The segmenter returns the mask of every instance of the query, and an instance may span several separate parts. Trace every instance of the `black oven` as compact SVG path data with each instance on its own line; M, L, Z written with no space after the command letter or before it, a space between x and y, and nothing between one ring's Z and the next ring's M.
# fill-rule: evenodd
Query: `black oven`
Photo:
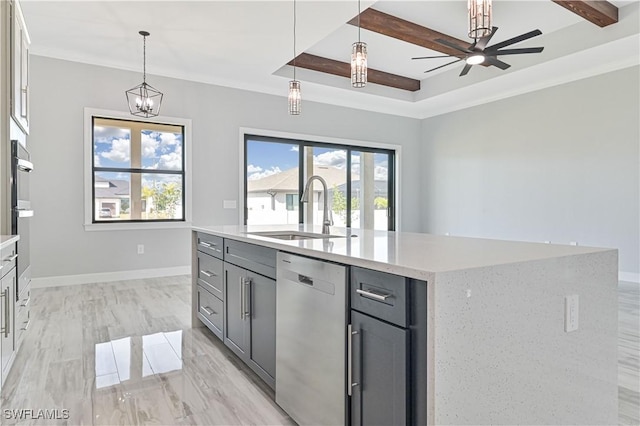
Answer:
M31 161L30 155L26 148L16 140L11 140L11 147L12 164L11 181L12 228L12 234L18 234L19 236L17 252L18 256L17 261L17 272L18 278L17 282L16 297L18 301L23 290L28 285L31 279L30 258L30 250L29 246L30 236L30 219L34 214L31 204L29 190L29 175L33 169L33 165Z

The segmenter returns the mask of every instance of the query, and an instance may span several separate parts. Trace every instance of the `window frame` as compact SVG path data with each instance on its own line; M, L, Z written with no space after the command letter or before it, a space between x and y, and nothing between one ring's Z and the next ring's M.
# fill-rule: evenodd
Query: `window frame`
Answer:
M247 200L247 140L269 142L295 144L299 146L299 190L301 194L304 187L304 147L314 147L347 150L346 169L347 177L346 182L347 216L347 227L351 224L350 212L351 208L351 152L363 152L380 153L389 155L388 184L388 219L387 232L399 230L398 204L399 196L399 176L397 172L401 154L401 145L384 144L362 141L346 140L328 137L305 135L299 135L280 132L241 128L240 136L241 142L241 163L240 168L241 180L239 223L246 226L248 217ZM304 209L300 200L298 204L299 224L304 224Z
M104 230L108 231L117 230L189 228L192 220L191 197L191 119L161 116L146 119L138 117L133 117L129 114L118 111L114 111L90 108L84 108L84 199L84 227L86 231L93 231ZM171 174L182 174L183 180L182 200L183 204L183 219L115 220L95 221L94 157L93 128L94 118L101 118L161 125L182 126L183 132L182 151L183 171L179 173L168 172ZM146 169L136 169L130 168L118 168L119 172L136 173L148 173Z

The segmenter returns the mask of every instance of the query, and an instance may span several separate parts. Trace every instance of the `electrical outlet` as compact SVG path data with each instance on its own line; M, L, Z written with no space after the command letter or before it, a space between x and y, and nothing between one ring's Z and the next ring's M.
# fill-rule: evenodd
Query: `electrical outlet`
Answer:
M578 329L579 321L579 295L566 295L565 298L565 309L564 328L565 332L569 332L574 331Z
M144 246L143 244L139 244L137 247L137 254L144 254Z

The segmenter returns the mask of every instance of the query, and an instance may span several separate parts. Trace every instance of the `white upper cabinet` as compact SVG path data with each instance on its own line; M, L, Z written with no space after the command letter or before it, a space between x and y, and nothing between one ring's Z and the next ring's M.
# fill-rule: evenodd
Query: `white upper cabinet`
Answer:
M29 54L30 40L20 6L17 1L10 2L11 12L11 116L27 135L29 130Z

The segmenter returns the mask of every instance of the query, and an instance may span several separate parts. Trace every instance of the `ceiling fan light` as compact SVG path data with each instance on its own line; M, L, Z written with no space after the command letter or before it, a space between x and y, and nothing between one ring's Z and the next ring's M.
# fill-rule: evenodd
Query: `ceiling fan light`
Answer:
M367 82L367 45L363 42L356 42L352 44L351 67L351 79L352 87L357 88L361 88L365 86Z
M468 15L469 19L468 32L468 36L473 39L478 39L490 35L492 30L492 0L468 0Z
M300 81L296 80L289 81L288 107L290 115L301 115L301 86Z
M486 57L482 54L475 54L466 58L466 63L470 65L477 65L483 63Z

